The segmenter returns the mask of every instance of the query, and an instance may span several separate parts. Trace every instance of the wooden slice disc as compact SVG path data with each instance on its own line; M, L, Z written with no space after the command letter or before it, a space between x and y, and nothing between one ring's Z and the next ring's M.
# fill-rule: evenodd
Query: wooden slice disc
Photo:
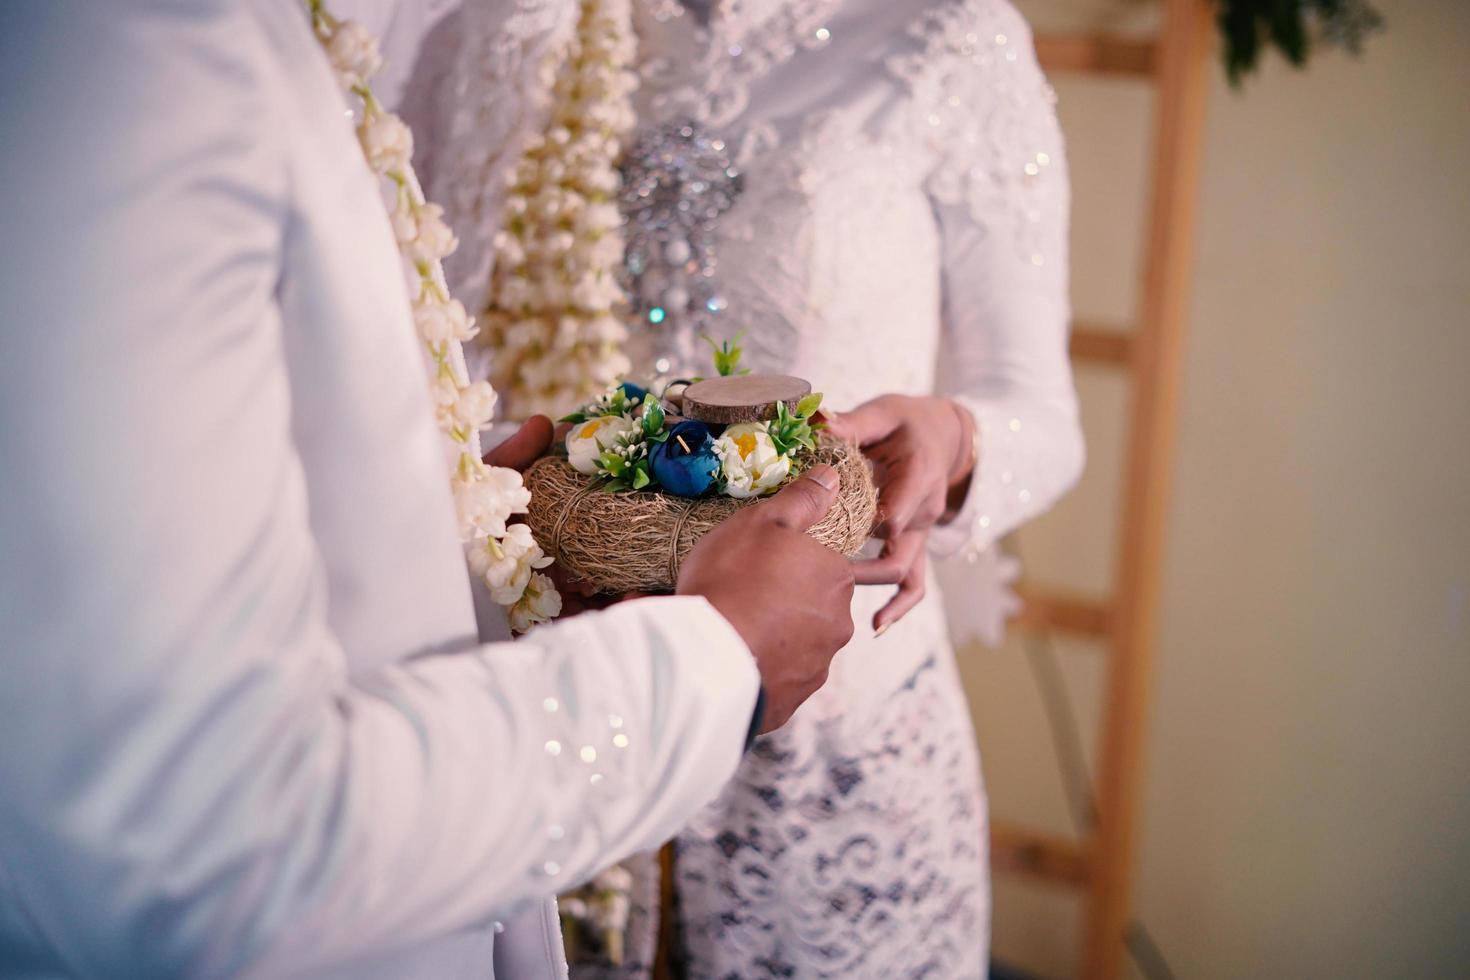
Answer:
M811 385L802 379L790 376L753 374L749 375L710 378L691 385L683 392L683 415L716 425L769 420L776 418L776 403L783 402L793 411L800 400L811 392Z

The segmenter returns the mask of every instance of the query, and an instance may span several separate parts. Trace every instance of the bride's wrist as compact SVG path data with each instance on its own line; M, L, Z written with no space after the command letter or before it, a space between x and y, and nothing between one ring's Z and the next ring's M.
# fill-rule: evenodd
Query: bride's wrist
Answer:
M946 398L947 403L956 415L959 427L959 441L949 474L945 511L939 523L946 524L952 521L960 512L968 495L978 458L978 450L976 434L976 423L970 412L962 404Z
M955 415L958 423L958 440L948 474L948 485L952 487L969 482L977 462L976 423L970 412L958 402L952 399L945 399L945 403Z

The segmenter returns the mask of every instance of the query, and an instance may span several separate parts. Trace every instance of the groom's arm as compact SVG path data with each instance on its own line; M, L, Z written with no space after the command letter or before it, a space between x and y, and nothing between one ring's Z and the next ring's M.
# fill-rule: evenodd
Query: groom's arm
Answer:
M261 42L247 9L231 2L49 2L0 5L0 309L0 950L35 950L73 975L212 976L252 969L270 975L436 936L551 894L608 859L666 836L731 773L739 757L757 687L756 669L734 631L698 597L649 601L542 631L533 641L429 657L349 679L346 652L328 624L290 420L280 326L270 319L288 197Z

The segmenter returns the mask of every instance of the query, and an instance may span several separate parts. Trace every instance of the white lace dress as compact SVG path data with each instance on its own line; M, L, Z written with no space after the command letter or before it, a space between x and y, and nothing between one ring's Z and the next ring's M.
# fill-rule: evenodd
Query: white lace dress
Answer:
M747 364L809 378L833 408L851 407L879 393L945 393L961 401L976 417L979 463L968 502L956 522L932 535L935 551L976 553L1048 506L1077 478L1083 453L1067 356L1067 178L1052 94L1035 62L1028 27L1006 0L730 0L707 9L691 0L633 0L643 83L636 100L641 128L626 162L630 244L642 321L634 348L647 365L662 358L676 371L693 356L695 333L748 331ZM938 594L933 594L880 639L866 626L892 590L860 589L853 612L860 634L834 663L830 682L781 731L760 740L726 791L677 838L677 923L687 973L699 978L973 978L985 973L989 906L984 799L973 735ZM543 125L539 64L565 38L576 12L571 0L472 0L437 30L408 96L434 198L446 202L463 243L450 268L460 296L484 301L502 179L520 132ZM639 182L675 182L690 208L657 215L637 194ZM626 976L647 971L653 911L640 901ZM983 604L996 583L975 582L975 593L950 600Z

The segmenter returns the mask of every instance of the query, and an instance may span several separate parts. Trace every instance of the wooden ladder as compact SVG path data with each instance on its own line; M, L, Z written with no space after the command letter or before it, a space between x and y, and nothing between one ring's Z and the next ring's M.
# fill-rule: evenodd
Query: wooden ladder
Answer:
M1140 321L1131 332L1079 321L1072 326L1071 351L1074 361L1126 371L1131 381L1131 408L1113 597L1102 600L1035 590L1023 593L1022 628L1054 630L1089 636L1105 644L1110 658L1101 731L1095 827L1078 843L999 823L991 828L992 862L997 872L1015 872L1086 890L1085 934L1080 975L1091 980L1114 980L1123 968L1125 931L1130 920L1131 881L1148 695L1160 600L1160 573L1170 489L1182 343L1187 312L1204 107L1212 62L1214 14L1210 0L1163 0L1163 27L1156 40L1128 40L1097 36L1037 36L1036 47L1042 66L1050 72L1136 77L1157 86L1150 210L1146 233Z

